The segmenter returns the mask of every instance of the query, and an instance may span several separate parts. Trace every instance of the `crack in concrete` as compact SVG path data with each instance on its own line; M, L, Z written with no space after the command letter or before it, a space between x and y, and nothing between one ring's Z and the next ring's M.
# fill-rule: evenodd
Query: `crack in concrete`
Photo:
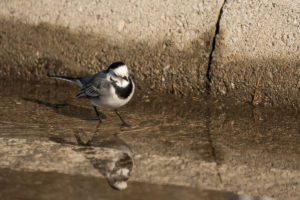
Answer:
M211 90L211 77L210 73L211 71L211 67L213 56L213 54L215 50L216 42L216 38L220 31L220 23L223 12L224 5L226 4L227 0L224 0L219 12L218 19L217 19L215 32L212 43L212 48L209 56L209 60L207 69L206 78L207 78L206 85L206 89L208 94L210 94ZM211 149L211 154L216 164L217 170L217 175L221 184L223 184L222 178L221 175L219 168L220 164L217 159L216 150L212 140L210 126L211 128L211 119L210 110L208 107L208 115L207 130L207 134L209 142Z
M220 23L223 12L224 5L226 4L227 0L224 0L224 1L220 9L218 17L216 24L215 34L214 35L212 43L212 47L211 51L209 55L209 60L206 75L207 80L206 81L206 89L208 94L210 94L211 90L211 77L210 73L211 71L211 67L213 56L213 54L215 50L216 42L216 38L219 33L220 29Z
M209 107L208 109L208 113L207 130L207 135L209 144L211 148L211 155L213 159L216 164L216 173L219 179L221 186L223 183L221 175L219 168L220 164L217 159L216 150L212 140L210 126L211 128L211 113L210 115L211 111Z

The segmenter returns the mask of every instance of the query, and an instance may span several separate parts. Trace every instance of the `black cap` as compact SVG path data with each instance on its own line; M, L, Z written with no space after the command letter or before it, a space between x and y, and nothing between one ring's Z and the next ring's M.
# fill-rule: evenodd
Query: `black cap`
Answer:
M126 64L122 63L124 62L119 61L117 62L115 62L110 65L108 69L115 69Z

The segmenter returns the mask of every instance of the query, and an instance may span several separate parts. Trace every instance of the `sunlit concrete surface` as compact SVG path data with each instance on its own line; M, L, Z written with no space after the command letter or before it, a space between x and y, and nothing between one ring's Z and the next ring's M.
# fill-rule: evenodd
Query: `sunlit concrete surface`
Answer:
M280 0L241 1L231 0L227 0L224 6L218 34L216 40L216 44L211 68L212 92L216 95L232 96L242 101L251 101L256 85L258 94L257 103L266 104L270 104L274 106L291 105L299 108L300 102L300 66L299 62L300 50L300 42L298 38L300 37L300 1Z

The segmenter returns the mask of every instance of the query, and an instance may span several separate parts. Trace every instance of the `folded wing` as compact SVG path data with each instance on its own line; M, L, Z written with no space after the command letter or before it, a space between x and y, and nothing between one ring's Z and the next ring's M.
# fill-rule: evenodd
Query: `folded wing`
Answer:
M106 74L102 73L99 73L94 76L87 82L83 85L82 89L76 96L76 98L92 98L101 96L106 95L107 92L110 85L109 81L106 78Z

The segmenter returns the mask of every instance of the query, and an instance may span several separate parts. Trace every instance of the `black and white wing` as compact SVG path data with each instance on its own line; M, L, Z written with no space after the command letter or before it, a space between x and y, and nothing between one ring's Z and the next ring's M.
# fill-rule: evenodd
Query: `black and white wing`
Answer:
M106 74L102 72L96 74L88 81L83 85L82 89L76 96L76 98L89 98L98 97L106 94L107 93L110 86L110 82L106 79Z

